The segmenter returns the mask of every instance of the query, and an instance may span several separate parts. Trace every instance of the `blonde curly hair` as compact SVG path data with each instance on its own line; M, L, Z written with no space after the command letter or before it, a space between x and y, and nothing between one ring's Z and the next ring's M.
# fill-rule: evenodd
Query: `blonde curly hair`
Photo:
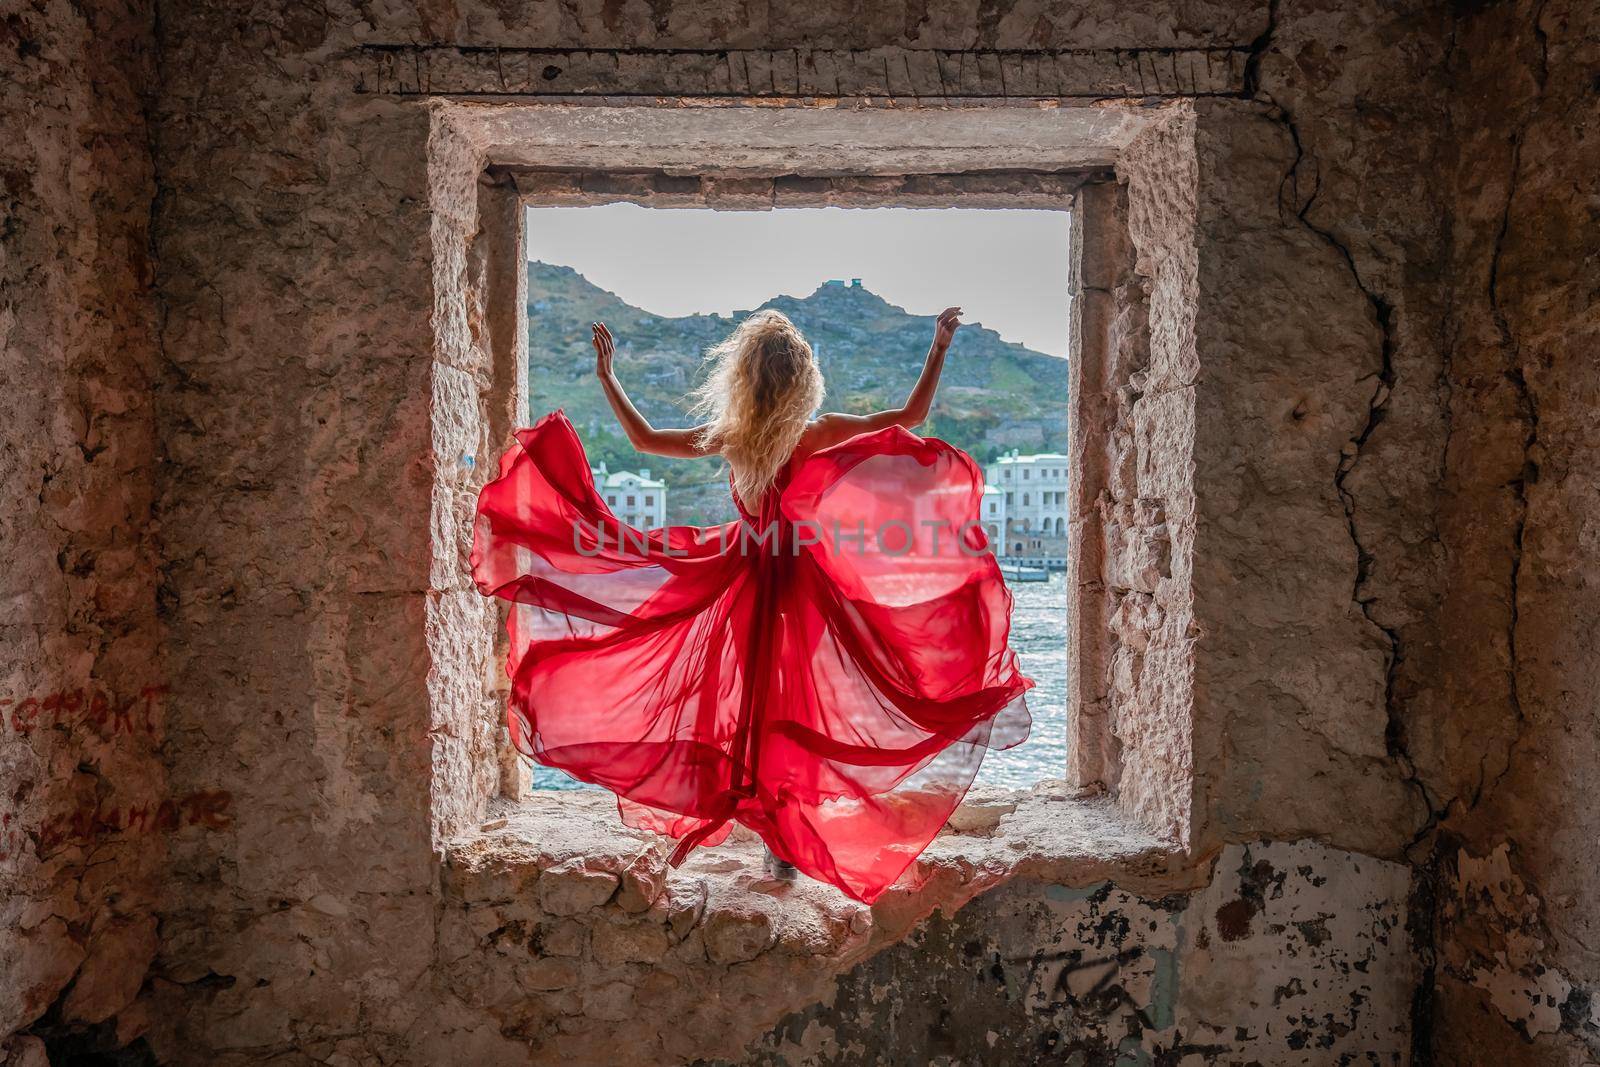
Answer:
M749 315L728 338L708 350L705 357L711 368L706 379L693 393L693 413L708 420L696 443L706 450L720 452L731 468L735 492L748 508L756 508L804 433L809 416L820 406L824 393L823 379L813 351L793 322L780 311L765 309Z

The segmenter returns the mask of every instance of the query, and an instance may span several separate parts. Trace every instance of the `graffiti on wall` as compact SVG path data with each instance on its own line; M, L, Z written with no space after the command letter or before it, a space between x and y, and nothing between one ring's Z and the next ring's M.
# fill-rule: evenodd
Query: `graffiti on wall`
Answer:
M0 735L26 737L41 729L59 727L71 730L91 729L104 738L133 735L156 736L159 728L159 701L168 690L165 685L144 685L135 695L119 697L95 686L0 698Z
M192 827L210 830L224 829L231 825L231 792L208 788L153 802L108 805L98 801L87 801L53 818L49 818L35 831L25 830L11 812L0 813L0 862L23 855L31 842L39 856L44 857L64 846L87 844L112 834L141 835L165 833Z
M0 863L32 853L43 858L66 846L88 844L113 835L133 836L163 834L189 828L217 830L231 825L232 794L223 789L201 789L178 796L144 798L124 801L103 795L85 797L64 810L28 819L17 809L28 792L25 782L2 800L8 810L0 810ZM169 688L162 684L147 684L121 694L101 686L23 692L0 697L0 742L29 739L50 730L93 735L104 740L132 737L157 739L161 731L161 702Z

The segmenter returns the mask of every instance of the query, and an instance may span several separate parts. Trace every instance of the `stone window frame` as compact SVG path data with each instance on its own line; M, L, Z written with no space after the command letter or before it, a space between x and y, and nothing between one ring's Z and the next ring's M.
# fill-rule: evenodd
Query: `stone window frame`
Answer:
M761 210L782 206L1044 207L1069 210L1072 354L1068 362L1070 491L1068 765L1061 770L1071 796L1105 796L1104 811L1177 851L1188 850L1193 796L1193 642L1186 637L1193 599L1193 390L1155 388L1173 343L1192 345L1194 301L1192 188L1174 197L1171 183L1193 182L1193 113L1183 102L1152 108L794 109L732 107L433 102L429 159L433 220L436 354L434 397L434 592L469 593L472 503L514 427L526 422L525 207L632 202L663 206ZM499 804L526 803L527 772L504 740L503 610L490 602L438 595L429 615L433 828L437 845L473 833ZM1168 626L1140 629L1157 597Z

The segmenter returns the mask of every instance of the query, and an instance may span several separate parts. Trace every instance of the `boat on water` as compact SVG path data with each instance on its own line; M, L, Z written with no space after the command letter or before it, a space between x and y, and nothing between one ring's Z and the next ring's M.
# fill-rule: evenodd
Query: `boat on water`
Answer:
M1002 562L999 564L1002 577L1008 582L1046 582L1050 579L1048 569L1041 567L1033 567Z

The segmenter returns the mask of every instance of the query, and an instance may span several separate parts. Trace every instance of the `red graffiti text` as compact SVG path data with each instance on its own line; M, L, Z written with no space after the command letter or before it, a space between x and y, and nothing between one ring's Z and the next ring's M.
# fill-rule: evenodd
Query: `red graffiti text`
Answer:
M63 845L86 844L112 834L144 835L170 832L190 827L214 830L225 829L232 824L230 792L221 790L200 790L178 798L163 799L159 803L104 806L87 803L46 823L37 833L36 851L43 857ZM0 816L0 862L20 853L24 842L32 834L24 834L11 825L11 816Z
M0 698L0 729L18 736L26 736L42 728L57 726L68 729L91 728L104 737L139 734L154 737L158 731L157 711L160 697L168 691L165 685L146 685L134 697L118 698L98 689L89 688L60 691L21 698Z

